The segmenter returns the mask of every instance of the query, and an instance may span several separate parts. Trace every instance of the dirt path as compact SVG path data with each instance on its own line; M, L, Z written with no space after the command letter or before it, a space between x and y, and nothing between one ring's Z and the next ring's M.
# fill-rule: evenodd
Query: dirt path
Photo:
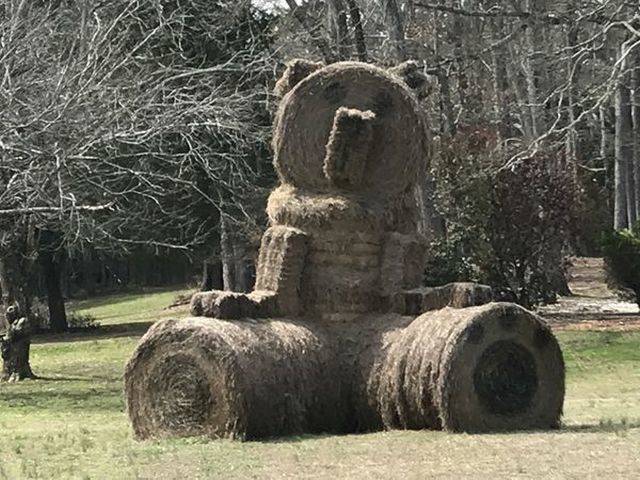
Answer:
M620 331L633 330L640 330L640 313L636 304L620 300L606 285L606 275L602 258L578 257L572 259L572 266L569 271L569 287L574 295L566 297L560 297L556 304L540 307L537 312L550 322L554 329L616 330Z

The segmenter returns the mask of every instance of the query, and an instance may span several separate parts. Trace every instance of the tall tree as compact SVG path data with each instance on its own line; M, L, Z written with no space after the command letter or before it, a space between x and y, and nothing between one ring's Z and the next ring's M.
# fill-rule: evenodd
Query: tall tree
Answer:
M368 57L361 12L356 0L345 0L349 8L349 15L350 21L353 31L354 41L358 60L364 62L368 62Z
M328 4L329 8L329 19L336 49L336 58L339 60L347 60L349 55L347 16L347 9L343 0L329 0Z
M615 137L615 184L614 227L617 231L631 226L636 222L635 202L634 195L635 189L633 176L634 172L633 165L633 132L631 98L631 94L628 84L628 75L621 75L616 88L615 103L616 126ZM620 57L621 67L624 71L626 66L627 44L622 44Z
M633 53L631 62L633 67L631 80L632 82L632 112L633 134L633 147L634 151L632 167L633 168L634 184L635 189L634 192L636 220L640 219L640 48L637 48L637 51Z
M39 234L39 258L46 288L49 314L49 325L52 331L57 332L61 332L68 329L68 325L61 285L61 263L60 258L64 251L62 247L62 236L57 232L46 230L42 230Z
M396 0L380 0L384 15L384 21L388 31L388 37L395 55L395 60L398 62L404 62L407 58L407 51L405 37L405 30L404 21L400 7Z

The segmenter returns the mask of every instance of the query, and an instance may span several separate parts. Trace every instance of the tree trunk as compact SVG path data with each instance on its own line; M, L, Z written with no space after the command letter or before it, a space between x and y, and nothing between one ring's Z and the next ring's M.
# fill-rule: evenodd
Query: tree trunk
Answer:
M615 134L615 107L607 102L599 108L600 124L600 132L601 136L600 141L600 156L603 162L605 162L610 165L610 170L613 171ZM611 174L611 179L613 179L613 174ZM608 182L613 185L612 181Z
M397 61L402 62L407 59L404 28L403 20L397 0L381 0L381 4L384 14L384 19L388 32L390 42L391 41L394 53Z
M215 261L205 260L203 263L203 273L200 287L200 291L221 290L224 288L222 263L219 261Z
M26 318L15 319L10 313L10 309L7 310L8 321L10 325L6 335L0 338L0 351L3 364L0 376L0 380L5 381L16 381L35 377L31 369L29 360L30 350L30 336L31 334L29 322ZM17 308L14 313L17 315Z
M349 58L348 38L347 15L346 9L343 0L330 0L328 4L330 15L331 31L333 35L336 48L337 56L338 60L345 60Z
M620 113L623 115L624 129L625 135L623 136L624 146L624 151L623 155L625 160L627 172L626 179L627 210L628 224L629 228L633 227L637 220L636 200L635 196L636 192L636 184L639 179L636 178L636 162L634 156L634 143L633 126L631 90L628 83L620 86L623 104L622 105L623 111ZM628 81L632 78L628 74L625 79ZM630 63L626 61L626 66ZM624 87L624 92L621 91Z
M335 58L327 41L318 25L313 25L312 22L303 9L297 4L296 0L285 0L290 9L293 16L297 21L306 31L309 36L311 41L322 56L326 64L327 63L333 63Z
M234 265L235 277L235 282L233 290L237 292L246 292L250 291L248 288L245 261L246 251L243 244L237 238L233 246L235 266Z
M510 130L508 110L506 104L505 93L508 89L508 80L505 62L507 53L503 47L498 47L493 50L492 55L493 78L494 100L494 108L498 133L500 136L499 147L510 135ZM502 38L504 30L504 22L503 18L497 18L492 25L493 29L492 37L496 43Z
M47 292L47 296L49 312L49 325L52 331L57 332L62 332L68 330L68 325L64 301L61 288L61 273L60 264L56 254L59 241L57 233L47 231L41 233L41 249L39 257Z
M537 51L540 46L538 42L540 25L532 19L525 31L524 37L527 51L523 63L525 77L531 129L531 140L537 138L540 133L541 127L541 117L538 96L538 89L537 82L539 78L539 63L537 59ZM537 13L542 10L541 0L526 0L526 7L528 11Z
M567 64L569 88L568 89L568 116L567 121L571 126L567 132L566 143L566 160L568 164L568 168L571 168L574 176L577 174L576 166L577 162L577 135L576 126L573 124L577 118L575 104L578 94L576 86L577 80L579 78L580 64L574 61L573 56L570 55ZM573 52L578 40L578 30L577 26L572 26L567 33L567 45L569 52Z
M222 216L220 219L220 252L223 276L223 290L233 290L235 286L235 267L233 246L231 237L228 231L227 223Z
M2 373L0 376L0 380L9 382L22 380L28 378L34 378L35 376L32 371L29 360L30 354L30 338L27 337L8 343L4 340L3 347L3 364Z
M459 15L454 15L452 21L450 30L451 38L450 40L453 45L453 54L455 59L455 63L458 97L461 110L466 111L468 107L467 96L467 90L469 83L463 62L463 58L466 52L463 43L461 32L468 31L463 18Z
M440 130L443 134L453 137L455 133L456 126L453 105L451 97L451 90L449 80L449 72L445 70L445 67L440 67L434 72L437 77L439 86ZM442 15L438 14L434 20L434 55L435 59L439 59L443 56L442 39L446 32L442 32Z
M82 286L87 296L92 296L96 293L97 287L97 268L93 253L90 251L84 251L81 263L82 274L81 272Z
M521 121L521 126L524 137L529 139L534 137L532 124L529 109L527 105L526 95L522 85L522 80L516 68L518 64L518 55L512 50L514 49L509 47L510 61L505 63L507 75L518 107L519 114Z
M611 120L614 116L610 114L611 107L606 103L599 107L600 133L600 156L605 172L605 187L607 194L607 205L611 208L613 197L615 177L615 169L612 152L613 140L614 132L612 126L615 123Z
M632 226L635 221L635 199L629 189L635 190L632 165L633 161L633 146L631 100L630 91L625 82L624 76L619 82L616 89L615 110L616 121L615 144L615 164L614 229L619 230Z
M235 264L235 286L234 291L241 292L250 292L252 289L255 282L255 267L250 257L246 243L242 238L236 238L233 245Z
M451 92L448 73L441 69L440 69L437 76L440 87L440 108L442 116L442 132L451 137L455 136L456 128L453 105L451 98Z
M632 100L633 146L634 151L633 158L634 184L635 190L634 190L636 221L640 215L640 53L635 53L633 60L633 68L632 79L633 91Z
M29 256L20 251L17 255L0 258L0 287L2 290L2 299L4 310L11 306L17 304L20 310L26 318L31 318L31 311L35 287L34 282L33 262ZM5 330L9 327L8 323L5 323Z
M0 319L0 331L7 330L9 326L5 313L7 309L14 301L11 285L6 265L6 260L0 257L0 287L2 299L2 305L3 313Z
M432 175L427 173L424 178L416 187L416 201L418 202L421 218L418 230L427 240L431 241L442 238L445 236L444 220L435 207L436 184Z
M354 36L355 44L358 60L362 62L367 62L367 51L363 29L360 9L355 0L346 0L349 10L350 23L354 31Z

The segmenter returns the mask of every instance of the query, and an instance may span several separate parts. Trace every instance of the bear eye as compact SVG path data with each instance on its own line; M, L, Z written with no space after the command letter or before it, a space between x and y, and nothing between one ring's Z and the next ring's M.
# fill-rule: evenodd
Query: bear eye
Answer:
M393 101L391 97L388 92L384 91L380 91L374 98L370 109L375 112L379 116L383 116L391 110L393 106Z
M327 86L324 91L324 98L328 101L332 103L337 103L341 101L345 98L346 94L346 89L343 85L338 82L334 82Z

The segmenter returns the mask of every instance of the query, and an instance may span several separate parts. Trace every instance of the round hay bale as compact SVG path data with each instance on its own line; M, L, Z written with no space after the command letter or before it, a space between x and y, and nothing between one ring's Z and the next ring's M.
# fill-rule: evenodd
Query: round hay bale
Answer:
M392 313L387 314L368 314L349 319L342 323L336 322L328 326L328 332L339 341L337 351L344 377L349 379L348 388L344 391L347 399L346 403L351 406L350 432L377 431L385 428L380 413L378 394L380 379L387 353L408 326L413 322L414 318Z
M356 62L339 62L317 70L299 83L283 98L278 113L274 130L275 165L282 182L315 192L335 191L336 187L325 174L325 161L329 139L339 109L352 109L367 113L371 121L371 133L362 137L371 145L366 146L366 164L358 191L372 197L393 198L405 191L415 182L428 159L427 132L424 119L415 99L406 84L398 77L374 66ZM365 150L364 146L353 145L353 151ZM355 136L352 141L358 142Z
M546 429L559 427L565 390L564 380L565 376L563 357L557 342L547 325L535 315L514 304L492 303L484 306L461 309L448 308L422 315L394 337L389 347L381 350L384 358L373 365L369 375L369 395L376 395L370 402L377 405L382 424L387 428L423 429L428 428L475 432L523 429Z
M337 372L333 352L323 334L311 326L292 320L236 321L223 321L206 318L190 318L182 320L167 320L156 323L141 340L127 365L124 378L127 409L136 437L143 439L153 437L200 435L241 439L259 438L306 432L341 431L344 427L343 409L339 404L340 387L335 380Z

